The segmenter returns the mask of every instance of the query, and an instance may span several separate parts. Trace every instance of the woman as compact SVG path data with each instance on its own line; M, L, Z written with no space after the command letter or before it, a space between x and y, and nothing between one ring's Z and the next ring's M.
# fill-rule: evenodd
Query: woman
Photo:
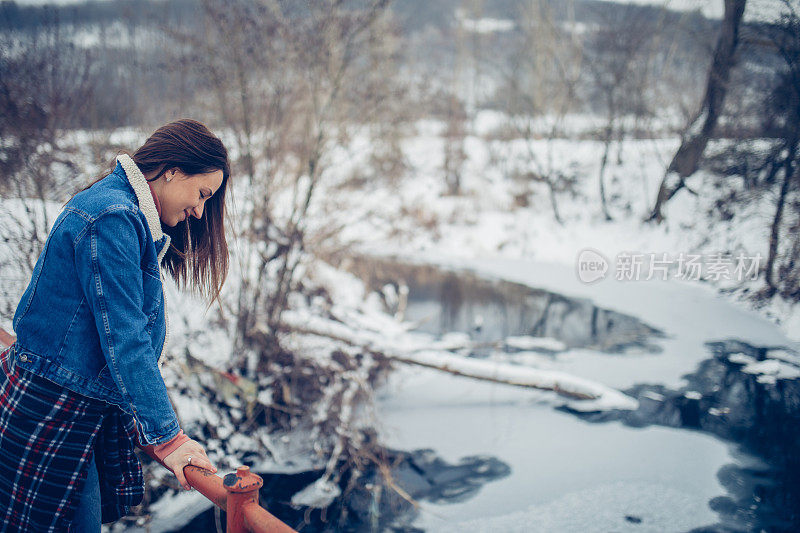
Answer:
M169 337L162 282L162 267L182 286L188 286L215 301L228 271L228 255L223 224L225 192L229 176L228 154L222 142L198 121L182 120L161 127L132 155L120 155L113 171L73 196L56 219L14 315L15 342L0 359L0 531L100 531L100 523L116 520L141 501L143 490L141 467L133 451L137 444L171 470L185 489L189 489L182 470L188 464L215 471L202 446L182 432L157 364Z

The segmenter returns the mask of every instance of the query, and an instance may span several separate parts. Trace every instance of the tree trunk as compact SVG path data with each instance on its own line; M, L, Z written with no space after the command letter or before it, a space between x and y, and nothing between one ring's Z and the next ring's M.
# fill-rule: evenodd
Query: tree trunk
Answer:
M776 209L771 228L768 258L765 268L765 279L768 295L771 296L778 290L774 280L774 267L777 255L780 233L780 228L786 197L788 193L792 179L794 179L795 169L793 164L798 142L794 141L790 147L788 155L784 162L784 177L777 201Z
M599 174L599 190L601 202L601 207L604 218L607 222L613 220L608 210L604 180L605 169L607 165L612 141L614 119L609 117L609 122L607 126L604 141L604 151L602 156Z
M547 182L549 193L549 197L555 220L559 225L563 226L563 220L560 215L558 208L556 196L557 192L552 179L548 179Z
M735 53L738 42L739 27L747 0L724 0L725 7L722 25L709 72L705 94L701 108L692 121L683 136L681 145L672 160L661 183L654 207L647 220L659 222L663 219L663 207L685 184L685 179L690 176L697 170L700 159L722 111L730 77L730 72L735 63Z

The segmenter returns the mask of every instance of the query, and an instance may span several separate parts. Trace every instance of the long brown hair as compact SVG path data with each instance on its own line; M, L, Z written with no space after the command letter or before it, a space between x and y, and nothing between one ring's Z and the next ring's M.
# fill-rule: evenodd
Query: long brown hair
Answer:
M200 122L190 119L182 119L159 127L131 157L144 175L156 171L155 176L147 181L154 181L170 169L178 168L187 175L203 174L219 170L223 172L222 184L213 196L206 201L202 218L188 217L173 227L162 224L162 230L171 237L171 244L162 261L162 265L166 268L179 287L189 287L194 292L202 294L209 302L209 307L217 300L228 273L229 263L228 250L224 227L225 215L225 195L230 169L227 151L221 140Z

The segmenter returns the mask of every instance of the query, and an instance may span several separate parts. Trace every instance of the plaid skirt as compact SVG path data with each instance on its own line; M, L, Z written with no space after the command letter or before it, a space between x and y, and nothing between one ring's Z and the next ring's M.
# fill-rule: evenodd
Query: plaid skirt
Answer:
M58 532L69 531L86 479L90 459L95 454L100 481L102 522L111 522L129 513L130 507L140 503L144 492L141 464L135 454L136 431L134 419L108 403L81 395L51 382L14 364L14 345L0 354L0 532Z

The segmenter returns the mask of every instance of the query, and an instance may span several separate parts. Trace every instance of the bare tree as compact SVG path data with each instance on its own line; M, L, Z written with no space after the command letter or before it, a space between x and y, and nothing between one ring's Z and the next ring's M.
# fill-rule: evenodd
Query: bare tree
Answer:
M452 76L449 80L449 91L442 96L445 100L445 120L443 169L449 194L459 194L461 190L461 180L462 168L467 156L464 145L476 105L481 59L481 32L469 27L473 20L480 20L483 12L483 0L462 0L460 7L456 12L456 25L453 37L455 48L452 60Z
M55 14L51 14L42 27L28 33L4 34L0 43L0 170L0 195L6 200L0 208L0 237L6 251L0 258L4 270L18 273L17 284L27 279L41 252L51 224L47 203L62 200L71 192L70 182L77 170L74 158L74 149L65 142L64 133L74 125L91 100L93 92L93 79L89 53L74 45L72 32L62 25Z
M747 0L724 0L724 16L708 75L705 95L700 108L682 135L682 142L667 169L660 186L654 206L647 220L659 222L663 219L663 205L685 186L685 180L697 170L700 159L722 111L730 77L731 70L735 64L735 54L739 38L739 28Z
M471 66L467 64L466 38L464 24L462 18L469 12L464 8L463 2L457 18L454 38L455 44L452 73L449 82L449 92L442 97L446 100L445 109L445 118L443 170L448 193L454 195L459 194L461 190L461 174L466 155L464 148L464 142L466 134L467 112L464 100L464 79L466 72Z
M767 183L780 182L770 229L768 258L765 269L766 296L771 296L780 291L783 296L795 300L800 299L798 284L800 280L800 239L797 234L800 229L800 199L796 198L800 179L800 155L799 151L800 139L800 14L790 2L784 1L786 10L779 22L769 29L768 39L772 42L783 62L783 68L778 75L776 85L767 99L767 119L780 133L779 141L772 152L771 167ZM783 230L785 212L788 206L795 219ZM789 241L782 258L780 254L782 232ZM789 202L794 197L794 204Z
M444 155L443 166L448 193L454 195L460 194L461 189L461 176L463 164L467 158L464 143L466 135L467 113L464 104L456 94L451 93L446 97L448 102L445 122L444 143Z
M241 251L242 283L234 305L227 309L236 320L237 366L242 366L244 354L257 354L252 364L260 368L282 352L276 337L288 299L300 281L300 270L309 245L308 215L318 187L330 170L332 149L345 142L351 129L372 123L380 114L387 98L392 97L392 50L379 45L381 40L391 38L393 31L388 20L388 0L306 3L203 0L205 33L186 32L175 36L182 43L189 43L189 59L210 81L209 86L219 117L235 138L240 174L246 177L247 201L239 206L237 234L247 244ZM276 207L276 198L285 204Z
M650 80L649 71L655 53L654 38L662 23L657 19L653 19L650 10L628 4L624 10L613 10L613 17L604 16L609 10L603 9L599 13L604 22L593 34L591 44L588 48L592 56L586 63L592 78L596 99L605 111L605 125L602 130L603 151L598 178L602 214L607 221L612 219L608 206L605 178L605 174L613 142L617 143L617 160L621 163L622 144L631 126L629 118L635 116L637 123L641 117L652 115L647 98Z
M520 176L529 182L542 184L546 187L555 220L562 223L557 200L559 193L574 192L577 177L564 169L564 165L554 159L554 141L564 134L564 120L568 112L576 108L578 101L577 89L583 57L583 43L569 25L565 28L555 20L552 6L547 1L531 0L521 5L521 15L518 22L521 34L518 47L512 50L506 64L498 67L505 83L503 90L507 99L506 103L510 128L523 138L527 152L527 163L524 169L518 170ZM534 147L538 140L546 140L544 155L538 154Z

